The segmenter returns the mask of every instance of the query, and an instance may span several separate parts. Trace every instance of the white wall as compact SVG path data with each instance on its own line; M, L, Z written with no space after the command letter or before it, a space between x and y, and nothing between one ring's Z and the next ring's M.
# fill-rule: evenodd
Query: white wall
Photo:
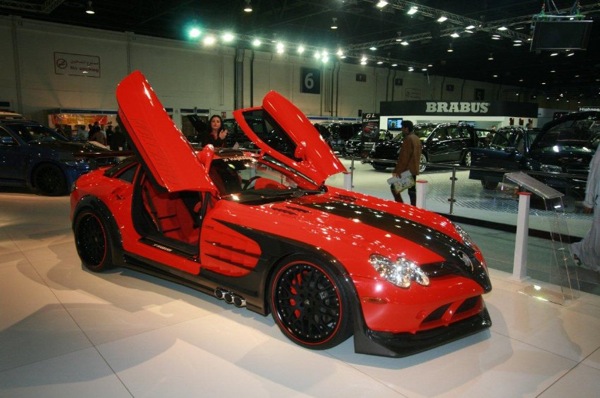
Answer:
M115 88L119 81L133 70L140 70L145 74L165 107L172 108L175 122L180 126L180 108L210 109L210 113L226 112L230 118L234 105L235 93L235 64L242 65L242 106L260 105L263 95L270 90L276 90L291 100L305 113L312 116L357 117L359 109L364 113L379 113L380 101L405 100L474 100L474 88L485 89L487 100L514 100L515 88L429 75L422 72L410 72L378 67L332 62L323 66L308 53L304 56L280 55L266 52L244 50L236 61L235 47L204 48L200 45L186 42L156 38L34 21L15 17L0 16L0 51L5 56L0 65L0 101L10 101L13 109L43 122L48 111L59 108L81 109L116 110ZM69 76L55 73L54 56L56 52L95 57L100 60L100 73L98 77ZM320 68L322 82L320 94L305 94L300 92L301 67ZM366 74L366 81L356 81L356 73ZM394 86L394 78L403 78L402 86ZM454 91L446 91L446 84L454 84Z

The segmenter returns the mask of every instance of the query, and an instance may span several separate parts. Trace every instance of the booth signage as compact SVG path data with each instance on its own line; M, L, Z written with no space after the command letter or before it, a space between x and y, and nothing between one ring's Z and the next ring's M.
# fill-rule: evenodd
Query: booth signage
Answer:
M479 113L486 114L489 110L489 103L485 102L426 102L426 113Z
M389 101L381 102L380 107L380 113L383 115L426 115L449 116L499 116L516 115L527 118L537 118L538 106L534 103L498 101L491 102L474 101Z

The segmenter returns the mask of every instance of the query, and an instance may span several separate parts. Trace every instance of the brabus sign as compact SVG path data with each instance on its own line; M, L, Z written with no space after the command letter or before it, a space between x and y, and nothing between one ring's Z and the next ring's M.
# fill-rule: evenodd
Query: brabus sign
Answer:
M490 103L486 102L426 102L426 113L466 113L487 114L489 110Z
M380 114L383 116L389 115L406 116L432 115L441 116L469 116L496 117L517 116L523 118L538 118L538 105L535 103L517 102L495 101L445 101L425 100L421 101L411 100L407 101L385 101L380 103Z

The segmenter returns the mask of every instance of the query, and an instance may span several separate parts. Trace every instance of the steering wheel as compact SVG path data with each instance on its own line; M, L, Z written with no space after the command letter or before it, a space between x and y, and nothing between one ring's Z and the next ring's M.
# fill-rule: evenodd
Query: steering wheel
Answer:
M253 186L251 187L251 184L252 186L254 182L260 178L263 178L260 176L253 176L245 183L242 189L243 190L249 190L247 189L253 188Z

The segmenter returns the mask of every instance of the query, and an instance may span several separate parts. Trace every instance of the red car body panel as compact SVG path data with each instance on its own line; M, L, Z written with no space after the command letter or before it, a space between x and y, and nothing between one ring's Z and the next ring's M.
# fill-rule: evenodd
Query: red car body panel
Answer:
M121 120L129 133L144 167L132 161L135 177L121 178L129 166L92 172L81 177L70 197L76 236L78 215L93 210L114 228L111 238L115 264L161 270L161 277L168 273L179 281L205 291L224 286L247 300L249 309L266 315L269 311L267 289L273 271L285 258L304 253L310 258L317 258L339 272L352 295L356 351L395 357L422 350L489 327L491 323L481 296L491 289L483 254L473 243L467 242L454 224L444 217L418 208L332 187L323 187L308 194L243 201L244 193L222 196L209 173L218 161L270 162L267 157L274 158L273 169L284 168L279 162L299 172L314 182L313 190L323 184L327 177L346 170L302 113L277 93L268 93L261 108L234 111L236 118L246 133L261 149L260 155L236 153L234 157L207 147L198 153L180 138L184 136L171 122L150 86L138 71L122 81L117 90ZM429 267L430 283L426 286L414 283L407 288L401 288L384 279L368 260L373 254L393 258L404 257L425 268ZM297 146L294 160L280 153L259 138L244 121L244 112L264 110L286 131ZM161 221L161 230L168 239L153 238L143 226L143 213L170 212L171 218ZM193 223L180 197L184 191L193 196L203 210L200 224ZM280 182L263 180L260 186L285 192ZM146 169L160 187L146 186ZM145 195L151 196L152 209L146 209L139 203L147 201ZM460 260L467 253L472 262Z
M217 189L209 178L204 166L197 157L190 144L166 113L162 104L142 74L136 70L117 86L117 98L119 106L119 116L127 131L136 132L129 135L137 149L159 184L171 192L187 190L196 190L209 191L216 193ZM189 178L190 174L197 177Z

